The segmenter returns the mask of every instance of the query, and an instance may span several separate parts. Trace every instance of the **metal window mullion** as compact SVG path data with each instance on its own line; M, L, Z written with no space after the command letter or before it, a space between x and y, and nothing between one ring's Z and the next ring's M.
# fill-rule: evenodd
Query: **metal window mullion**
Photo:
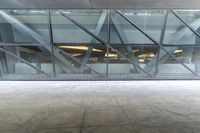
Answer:
M134 27L138 30L149 39L157 45L164 51L179 63L181 64L192 73L196 76L200 77L199 75L192 70L186 65L180 61L172 54L168 51L161 45L155 40L141 29L133 22L127 17L122 14L119 10L115 10L118 14L126 20Z
M110 63L109 58L109 50L110 50L108 46L110 45L110 41L111 29L110 25L111 15L111 11L109 8L108 13L108 17L107 15L108 19L108 35L107 33L108 37L107 35L108 43L106 46L106 55L107 53L106 62L106 78L108 78L109 72L109 61Z
M53 43L54 45L53 41L54 43L53 38L53 34L52 23L51 16L51 12L49 9L48 14L48 25L49 33L49 37L51 48L51 52L52 62L53 72L53 76L56 77L55 60L54 55L54 47Z
M166 28L168 16L168 10L165 10L164 18L163 22L163 26L161 32L160 41L160 45L163 46L164 39ZM161 48L159 46L158 51L158 53L156 61L156 65L155 72L154 76L156 77L158 73L158 71L159 61Z
M2 65L2 61L0 59L0 78L4 77L3 76L3 72Z
M101 39L91 32L90 31L75 20L69 16L64 14L65 13L60 12L62 11L57 10L57 12L58 12L63 16L73 23L80 28L90 35L102 44L106 46L106 43L107 42L105 42ZM119 55L121 56L130 62L131 62L130 59L129 59L125 56L119 52L109 45L107 45L107 47L111 49ZM141 66L136 66L136 67L146 74L152 77L154 76L148 72L147 72L140 67Z
M3 76L2 61L0 59L0 78L4 77ZM0 34L0 43L2 43L1 32ZM0 45L0 47L1 47L1 46Z

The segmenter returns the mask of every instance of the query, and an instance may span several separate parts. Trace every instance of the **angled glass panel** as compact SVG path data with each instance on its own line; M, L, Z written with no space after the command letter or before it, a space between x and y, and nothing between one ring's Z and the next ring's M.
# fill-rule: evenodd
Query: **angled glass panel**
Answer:
M164 44L169 45L195 45L195 40L197 37L180 19L171 12L170 11L168 17L167 22L165 36L164 40ZM198 24L198 20L193 20L195 19L191 20L190 21L190 22L192 21L194 22L190 23L191 25L196 31L198 29L196 25ZM189 14L187 13L181 12L177 12L177 14L184 18L188 17ZM189 18L187 18L188 22L189 20Z
M77 79L82 77L89 78L95 78L103 76L105 76L106 72L106 60L105 56L106 52L106 47L107 46L94 44L90 45L79 44L81 45L76 44L78 45L64 45L56 46L54 47L54 51L56 66L56 73L58 77L64 77L68 76L69 78L73 78ZM57 54L61 53L62 57L57 56Z
M110 50L107 56L109 57L109 63L108 68L109 76L124 76L124 78L129 77L136 78L140 77L141 78L150 77L154 75L156 63L156 60L153 59L157 57L156 56L158 51L158 47L154 47L150 46L151 47L146 46L142 46L126 45L127 46L119 45L121 46L114 45L114 50L110 49ZM151 65L146 66L149 62Z
M1 10L0 13L0 19L1 41L3 45L1 47L15 55L16 57L8 53L1 51L1 59L3 77L8 78L13 76L20 79L30 79L34 78L38 76L47 77L53 74L52 60L51 53L51 46L49 43L49 39L48 16L48 12L45 10Z
M44 77L48 77L48 75L52 75L53 73L53 69L51 53L41 46L14 45L12 46L1 46L1 48L2 48L13 54L17 56L17 57L14 56L8 53L1 50L0 49L1 63L1 67L4 79L5 78L13 78L26 79L31 79ZM37 67L39 69L37 69L33 67ZM26 62L23 61L25 60Z
M84 27L90 32L95 35L99 38L105 41L107 40L107 23L106 25L107 17L105 16L101 17L103 10L98 11L94 10L89 11L69 10L59 10L59 12L57 11L52 11L51 13L52 23L53 33L53 37L54 43L80 43L100 43L85 31L78 26L67 18L60 13L62 13L67 16L68 16L74 20L79 24ZM98 21L101 20L101 22Z
M126 20L115 11L112 11L111 16L111 43L114 44L155 44L152 41L148 39L148 38L135 28ZM134 13L131 13L131 17L135 17ZM124 15L127 13L122 14Z
M127 17L133 22L142 30L149 35L155 40L159 42L160 40L161 30L163 26L163 23L165 15L165 10L120 10L123 14L123 15Z
M198 50L199 48L196 49L197 48L179 47L163 47L169 52L167 53L166 51L162 50L160 52L158 70L158 77L161 76L169 77L173 78L180 77L182 78L195 77L195 66L192 60L193 60L194 56L194 51L195 49ZM172 54L175 58L174 58L170 55L168 53ZM196 54L197 58L198 58L198 53L197 56Z
M2 42L7 43L32 43L42 43L38 40L41 40L41 38L46 41L48 41L49 38L48 33L48 12L44 10L0 10L0 25L2 40Z
M185 22L199 34L200 34L200 10L174 10L177 15L179 15L184 22ZM196 34L194 38L193 36L193 39L194 45L200 45L200 39Z
M189 10L184 9L182 10L172 10L174 11L186 22L192 27L195 29L199 27L200 10L192 9L187 9Z

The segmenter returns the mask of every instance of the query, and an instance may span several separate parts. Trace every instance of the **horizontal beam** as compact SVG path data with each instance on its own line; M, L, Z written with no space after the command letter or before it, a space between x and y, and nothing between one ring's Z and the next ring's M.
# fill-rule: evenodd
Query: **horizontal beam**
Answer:
M121 0L1 0L0 3L0 8L10 8L14 9L18 8L19 9L28 9L43 8L47 9L51 8L56 9L82 9L89 9L102 8L100 9L115 8L125 9L136 8L162 8L194 8L199 8L199 4L200 0L193 0L192 2L189 0L141 0L125 0L127 1Z
M25 43L27 44L21 43L0 43L0 46L42 46L41 44L37 44Z
M102 46L102 44L100 43L80 43L82 44L78 43L55 43L52 45L57 46L66 46L64 45L69 46ZM152 44L154 43L150 44L146 44L148 43L143 44L133 43L116 43L112 44L111 42L110 46L117 47L127 45L138 46L136 47L141 46L141 47L145 46L154 47L155 45L155 47L158 45ZM200 44L163 44L163 47L200 47ZM28 44L12 43L0 43L0 46L41 46L41 44L30 44L26 43Z

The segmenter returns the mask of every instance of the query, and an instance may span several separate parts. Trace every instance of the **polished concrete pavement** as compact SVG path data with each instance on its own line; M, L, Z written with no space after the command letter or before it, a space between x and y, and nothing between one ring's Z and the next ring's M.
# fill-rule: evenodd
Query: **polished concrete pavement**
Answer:
M200 81L106 81L96 81L66 82L62 81L34 82L14 82L2 81L0 84L0 133L200 133Z

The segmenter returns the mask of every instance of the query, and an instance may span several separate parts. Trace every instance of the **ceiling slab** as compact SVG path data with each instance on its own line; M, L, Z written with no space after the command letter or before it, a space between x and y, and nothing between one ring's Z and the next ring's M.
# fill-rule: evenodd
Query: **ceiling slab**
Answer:
M52 8L59 9L63 8L70 9L83 9L106 8L118 8L122 9L129 8L149 8L147 9L154 8L190 8L194 9L195 8L199 8L200 10L200 0L152 0L0 0L0 8L12 8L10 9L19 8L28 8L47 9Z

